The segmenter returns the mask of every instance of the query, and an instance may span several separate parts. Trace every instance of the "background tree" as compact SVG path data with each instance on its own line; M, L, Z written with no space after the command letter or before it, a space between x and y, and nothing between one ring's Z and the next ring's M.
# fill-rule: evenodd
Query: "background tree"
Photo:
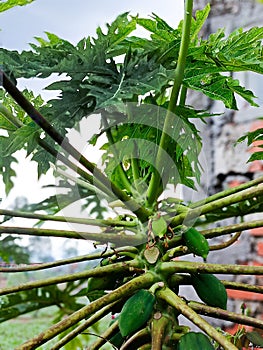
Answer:
M9 235L4 235L1 237L0 254L0 260L2 260L4 266L6 262L7 263L29 263L30 254L29 249L25 245L21 245L21 237ZM21 209L25 204L26 206L27 201L25 197L17 197L13 206L12 205L12 209L17 210ZM1 223L4 223L12 218L8 216L3 216Z

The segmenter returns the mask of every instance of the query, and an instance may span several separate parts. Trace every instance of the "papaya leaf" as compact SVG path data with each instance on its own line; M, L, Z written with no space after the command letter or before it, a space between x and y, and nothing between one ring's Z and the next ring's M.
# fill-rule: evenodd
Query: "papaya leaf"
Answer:
M254 27L246 31L241 28L234 31L226 38L223 30L219 30L216 34L211 34L205 45L205 52L207 56L219 65L233 71L241 71L250 70L259 73L263 73L262 43L263 35L263 27Z
M263 128L260 128L253 131L247 133L241 137L235 142L238 143L242 142L247 139L247 144L248 146L252 144L255 140L256 141L262 140L263 134Z
M49 306L56 305L64 304L66 309L67 308L70 310L74 310L78 309L81 305L76 302L76 298L68 294L63 290L59 289L57 285L50 285L52 286L43 287L26 291L23 291L0 297L0 323L5 321L33 311L41 309Z
M31 3L35 0L6 0L8 1L4 1L4 3L0 3L0 12L3 12L12 8L16 6L23 6Z
M262 151L253 153L250 157L248 161L249 162L255 161L258 160L263 160L263 149Z
M35 134L37 133L38 135L38 130L39 128L35 125L37 124L29 124L17 129L17 130L10 134L8 138L6 138L6 145L4 144L3 152L2 153L4 157L10 156L18 150L22 149L23 148L25 143L30 143L32 149L32 144L33 142L33 147L34 149L37 144Z
M13 163L17 163L17 159L15 157L11 156L4 156L5 148L4 150L3 144L6 144L6 140L7 138L3 136L0 136L0 156L1 154L0 161L0 173L2 176L5 187L5 191L7 195L13 187L14 185L12 178L16 176L16 172L15 171L12 167Z
M203 9L196 11L195 18L192 19L191 30L191 39L192 41L196 39L207 18L210 12L210 4L208 3Z
M259 128L255 130L247 133L241 137L236 141L236 144L243 142L246 140L248 146L253 145L254 142L261 142L261 144L257 144L258 149L259 148L263 148L262 144L263 140L263 128ZM257 151L253 153L250 157L247 162L251 162L257 160L263 160L263 150L261 151Z

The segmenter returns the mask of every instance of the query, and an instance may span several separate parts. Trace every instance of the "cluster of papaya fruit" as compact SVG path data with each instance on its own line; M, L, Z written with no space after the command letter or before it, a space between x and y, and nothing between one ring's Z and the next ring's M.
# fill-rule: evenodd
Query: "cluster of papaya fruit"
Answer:
M129 297L122 299L122 301L114 311L117 315L113 321L118 321L118 327L116 332L108 341L117 348L121 348L127 339L146 327L151 328L151 323L155 314L164 311L160 307L160 301L151 287L149 290L145 289L138 290ZM227 301L227 295L226 290L223 284L217 277L212 274L195 272L188 274L188 282L192 285L200 299L208 306L217 307L222 309L226 309ZM92 277L88 279L87 296L92 301L106 293L105 291L113 290L124 284L135 276L115 275L110 274L104 276L96 277ZM189 228L182 232L182 242L187 247L189 252L202 257L205 261L209 252L209 245L205 237L194 228ZM175 343L178 350L186 350L197 349L209 350L214 348L207 336L202 333L191 332L188 330L182 333ZM163 234L167 228L166 224L164 225L163 220L158 219L152 222L151 228L154 233L158 232L160 238L160 227ZM160 278L166 286L178 292L180 286L175 287L171 281L170 276L166 278L162 276ZM159 258L154 262L152 267L154 271L158 263L161 263L162 253ZM113 262L108 259L103 259L101 263L103 265L111 264ZM147 255L143 254L143 249L141 253L137 255L142 259L146 256L146 260L148 259ZM149 267L149 263L145 260L145 272ZM144 247L144 252L148 250Z

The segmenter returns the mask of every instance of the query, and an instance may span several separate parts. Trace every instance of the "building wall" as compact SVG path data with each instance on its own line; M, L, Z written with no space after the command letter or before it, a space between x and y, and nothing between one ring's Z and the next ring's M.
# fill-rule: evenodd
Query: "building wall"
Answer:
M233 147L236 140L247 132L263 126L263 120L258 120L257 117L263 117L263 77L253 73L240 73L235 77L247 88L253 91L258 98L258 103L262 106L258 108L250 107L244 100L238 100L239 111L231 111L225 110L222 116L211 119L207 125L200 123L199 128L204 136L204 149L202 157L205 163L206 173L203 180L201 192L205 192L209 195L229 187L235 186L263 175L263 161L257 161L246 163L251 153L257 150L256 145L248 149L246 142ZM254 26L263 26L263 5L251 0L211 0L211 13L201 36L205 37L219 28L225 27L227 34L239 27L247 29ZM209 257L209 263L224 263L258 265L263 265L263 227L244 232L238 242L232 246L220 252L210 252ZM229 300L228 306L231 311L241 313L241 304L245 302L252 315L263 319L263 296L255 293L228 290ZM211 101L194 92L189 95L189 103L202 109L208 107L213 112L220 112L224 111L222 103ZM236 276L234 281L249 283L263 286L263 278L259 276ZM237 326L227 322L216 321L216 324L233 331ZM203 0L195 0L195 10L203 8L207 2ZM246 220L260 218L263 214L249 216ZM218 276L221 278L234 280L229 276Z

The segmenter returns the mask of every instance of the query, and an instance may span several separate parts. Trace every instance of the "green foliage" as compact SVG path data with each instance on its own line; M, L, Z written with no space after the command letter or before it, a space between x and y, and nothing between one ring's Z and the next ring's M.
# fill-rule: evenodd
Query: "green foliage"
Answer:
M0 243L0 259L8 263L10 262L15 263L28 263L29 261L29 249L16 243L18 242L17 241L21 239L20 237L13 237L9 235L2 238L1 236Z
M90 210L90 214L95 214L98 219L103 218L103 214L107 209L101 206L100 205L100 200L94 191L89 190L83 187L76 184L72 185L69 181L65 180L58 180L56 184L56 188L58 189L58 193L50 196L44 199L40 202L36 203L25 204L21 209L22 211L33 212L43 210L48 214L53 215L57 213L71 204L75 203L83 199L82 208L84 211L91 203L93 206ZM49 170L50 168L49 164L45 163L47 153L43 150L40 149L39 153L36 154L39 155L38 171L42 165ZM36 156L33 156L32 160L36 160ZM49 188L54 188L54 185L50 185ZM39 175L44 174L40 172ZM42 153L44 157L41 157Z
M0 7L0 12L3 12L12 8L16 6L23 6L31 3L35 0L7 0L5 1L1 0Z
M16 174L12 167L12 163L17 163L17 156L16 152L22 149L26 150L28 156L32 154L34 159L38 164L38 170L39 178L41 174L45 174L50 167L49 161L54 161L53 157L48 153L39 148L38 144L40 136L40 128L34 123L33 123L29 117L21 107L14 102L10 95L9 95L0 88L1 95L0 96L0 128L7 132L7 136L0 136L0 152L1 156L0 161L0 173L2 174L7 195L13 187L12 177L16 177ZM23 93L29 101L33 100L36 107L40 109L43 105L44 102L41 96L34 96L34 94L28 90L24 90ZM49 138L49 143L54 144Z
M108 106L121 104L121 111L123 102L136 102L143 95L151 93L151 97L145 97L145 103L158 104L165 108L167 99L166 90L170 87L174 69L178 55L182 29L172 29L166 22L155 15L150 19L130 17L124 12L111 25L107 25L107 34L103 33L101 29L97 29L97 38L88 38L81 40L75 47L67 41L47 32L47 40L37 37L38 44L31 44L32 51L12 52L2 49L6 72L12 72L12 76L29 78L37 76L44 79L54 73L67 74L67 80L61 80L48 86L47 89L61 91L58 99L54 99L41 106L40 111L50 120L60 133L65 135L66 129L74 126L85 116ZM209 12L209 5L203 10L198 12L192 28L192 41L190 45L183 85L188 88L201 91L212 99L222 100L228 108L236 109L235 94L239 94L254 106L254 95L239 85L238 81L220 73L248 70L260 72L262 64L260 53L263 32L261 28L254 28L248 31L237 30L225 39L223 29L206 40L197 40L197 34ZM185 148L179 151L181 140L177 140L177 135L172 135L171 146L168 151L179 173L179 178L172 176L168 181L181 182L193 188L193 177L199 179L201 170L197 160L200 147L200 138L194 125L190 122L189 118L202 118L202 113L186 106L181 106L176 109L186 128L193 131L195 137L186 157ZM160 137L160 130L153 128L154 120L146 126L138 123L138 128L126 123L129 119L124 113L123 117L118 110L107 114L109 125L118 123L118 132L113 139L115 143L125 137L132 138L137 136L158 144ZM26 133L31 135L26 146L28 153L31 153L36 141L37 127L33 133L28 125L26 128L13 134L14 141L9 153L23 147L23 142L19 135ZM39 150L32 158L39 163L39 175L48 171L49 163L55 161L46 152ZM117 181L118 175L111 152L103 157L107 165L107 172L113 181ZM137 25L141 26L151 33L151 39L141 39L130 35ZM140 153L140 159L149 158L149 164L156 156L149 148L150 155ZM140 167L145 174L150 170L151 166L140 161ZM126 147L122 154L118 149L117 161L125 157ZM116 60L121 53L125 56L124 61L118 64ZM30 99L36 107L40 106L38 101L32 97ZM128 172L129 180L134 183L133 175ZM162 118L160 119L160 129L162 128ZM150 115L148 109L145 119ZM146 175L140 174L143 179Z
M0 322L3 322L9 319L15 318L18 316L50 306L59 303L58 293L61 293L56 285L51 287L47 287L36 290L29 291L16 293L9 296L0 297L1 306L0 315Z
M263 148L263 143L262 145L263 137L263 128L259 128L255 130L247 133L238 139L237 142L238 143L242 142L246 140L248 146L253 146L253 143L256 143L256 147ZM249 162L251 162L257 160L263 160L263 152L261 151L255 151L250 157L248 161ZM258 118L261 119L263 118Z
M85 116L92 112L113 104L139 100L141 95L151 93L151 98L146 97L144 102L166 106L167 97L165 91L169 88L178 55L182 29L172 29L166 22L155 15L150 19L143 19L136 17L129 19L128 14L124 12L109 26L106 35L101 29L97 29L97 38L82 39L75 47L67 41L47 32L47 40L36 37L38 44L31 44L32 50L20 53L3 49L1 53L3 57L6 72L12 72L12 76L29 78L37 76L44 78L54 73L67 74L67 80L55 82L46 88L61 91L60 96L41 106L40 111L50 120L60 133L65 135L66 129L74 126ZM209 12L209 6L197 13L192 29L192 41L190 45L183 85L188 88L201 91L212 99L222 100L228 108L236 109L235 94L239 94L254 106L254 95L239 85L238 81L220 73L248 70L261 72L260 46L263 33L261 28L254 28L245 32L241 30L235 31L225 40L223 29L206 40L197 40L197 34ZM169 181L181 182L193 188L193 177L200 178L200 167L197 161L200 146L195 145L201 141L198 132L188 118L202 118L202 113L181 105L177 110L185 125L195 133L194 145L189 144L189 151L186 156L177 149L181 141L176 139L176 135L171 135L177 142L167 150L174 161L180 178L172 176ZM114 139L115 144L124 137L136 137L136 128L127 124L127 116L115 112L108 115L110 125L118 122L118 132ZM37 128L32 133L29 126L13 134L14 141L9 153L23 147L23 142L19 136L28 132L31 136L26 147L30 154L36 142ZM140 137L158 144L161 133L152 126L137 125ZM48 171L49 163L55 161L46 152L39 150L32 158L39 163L39 175ZM111 179L117 181L116 165L111 153L104 157ZM137 25L141 26L152 33L150 39L141 39L130 35ZM140 161L140 168L146 172L152 167ZM125 55L123 63L117 63L116 58L121 54ZM39 102L31 96L30 100L39 108ZM117 159L123 159L123 155L119 153ZM130 181L135 181L129 172ZM155 157L152 153L149 162ZM140 159L144 158L146 154L141 154ZM159 126L162 128L162 119ZM11 174L6 181L10 180Z

